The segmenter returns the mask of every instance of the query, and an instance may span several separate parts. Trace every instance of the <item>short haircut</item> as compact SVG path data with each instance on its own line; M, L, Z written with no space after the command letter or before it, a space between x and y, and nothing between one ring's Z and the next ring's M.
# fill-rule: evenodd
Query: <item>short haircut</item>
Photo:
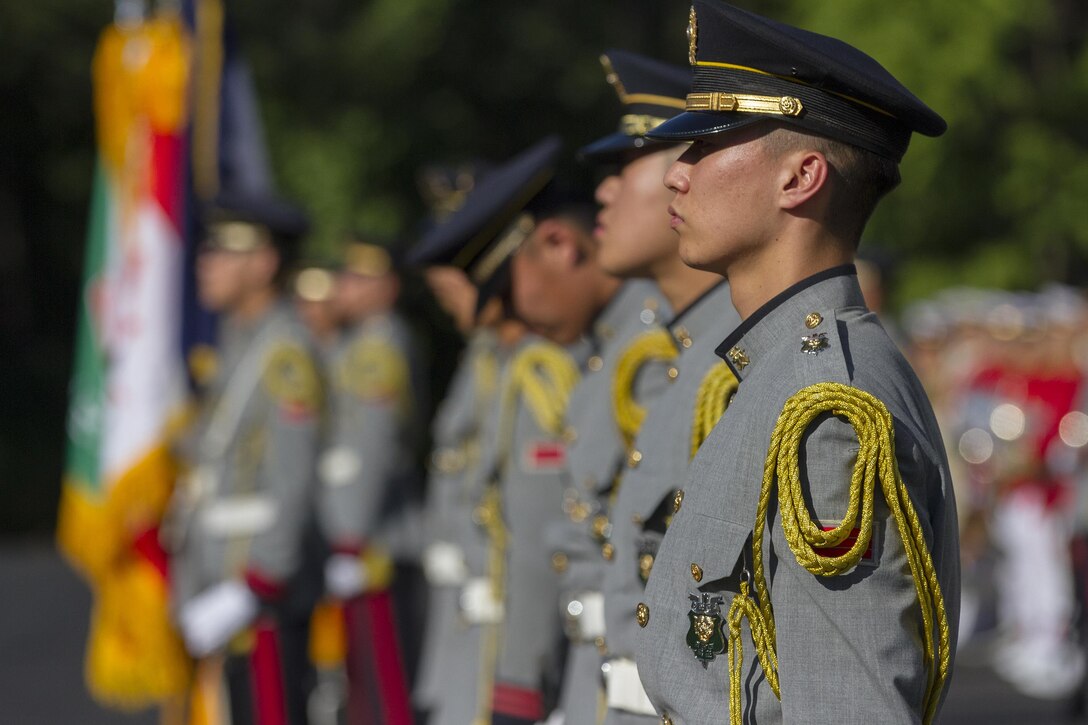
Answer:
M878 202L898 185L901 179L897 162L864 149L784 124L776 123L762 139L766 149L775 156L808 148L822 153L829 165L830 194L827 215L823 222L837 237L852 242L857 249L863 231Z

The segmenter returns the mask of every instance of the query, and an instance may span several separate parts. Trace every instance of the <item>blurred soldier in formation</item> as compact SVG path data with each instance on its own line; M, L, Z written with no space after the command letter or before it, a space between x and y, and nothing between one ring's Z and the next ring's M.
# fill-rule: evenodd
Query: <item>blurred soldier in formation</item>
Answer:
M391 592L394 576L394 543L410 526L407 512L417 485L416 447L418 443L420 375L410 328L395 310L401 285L392 254L385 246L355 240L347 245L334 293L335 310L345 326L344 335L330 361L330 425L318 469L321 486L318 498L319 526L332 551L324 566L326 592L341 603L347 635L346 668L348 679L347 722L352 723L411 723L406 674L397 632L398 617L414 620L418 614L408 609L411 603L396 603Z
M561 517L568 448L565 405L579 376L579 362L589 366L593 350L583 335L616 296L620 283L600 271L592 238L592 206L550 184L561 148L558 140L549 137L484 177L451 220L424 239L420 245L446 251L431 256L453 259L480 288L483 301L502 290L509 308L527 325L570 351L528 335L512 342L500 382L497 409L485 420L484 451L475 484L474 529L463 530L468 578L461 595L462 615L478 632L478 676L468 689L452 693L436 714L435 722L538 722L553 708L561 655L557 584L543 540L547 525ZM472 702L467 711L451 700ZM459 718L447 715L459 707Z
M413 698L418 709L430 713L441 709L443 687L455 679L471 649L471 639L460 617L459 598L467 576L465 556L459 544L459 527L471 524L471 499L467 487L479 464L484 417L494 409L499 373L498 327L517 323L503 320L502 301L494 297L477 310L478 291L461 268L450 266L431 266L424 271L426 285L467 344L432 423L433 450L430 457L424 524L426 539L422 560L426 579L430 587L423 645ZM485 169L479 162L451 167L430 167L421 174L421 191L432 212L432 224L440 223L461 205Z
M197 264L198 291L202 305L221 314L218 369L201 408L199 418L180 451L189 471L177 488L167 528L172 560L172 594L179 624L190 652L199 660L192 715L197 722L305 722L306 628L312 593L297 578L304 567L304 533L311 520L311 499L323 406L323 382L305 331L280 298L278 282L307 223L302 214L284 202L263 198L223 196L205 217L207 236ZM220 678L225 675L227 699L221 698Z
M678 490L693 451L728 401L729 387L719 385L724 367L713 354L714 345L740 321L731 311L728 287L718 275L686 267L679 256L676 233L670 228L667 207L672 195L660 179L682 151L680 144L655 142L642 135L682 109L691 73L621 51L611 51L602 57L608 82L617 90L622 106L620 131L581 150L584 158L609 172L595 193L602 206L597 229L603 267L620 277L652 279L673 311L662 332L641 337L624 352L621 366L642 365L648 360L665 364L647 371L667 386L641 410L621 415L634 417L627 425L627 465L618 482L610 514L609 563L603 571L606 628L603 667L607 709L605 722L658 722L658 717L643 691L634 662L635 611L654 561L657 545L671 517ZM708 418L696 413L711 397L716 399ZM642 418L641 428L633 423Z

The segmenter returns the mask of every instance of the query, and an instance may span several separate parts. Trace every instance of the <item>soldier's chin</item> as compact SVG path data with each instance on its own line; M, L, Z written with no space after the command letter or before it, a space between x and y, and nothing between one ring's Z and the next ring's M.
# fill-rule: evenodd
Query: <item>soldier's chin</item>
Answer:
M197 292L197 297L202 307L209 311L217 313L227 311L231 305L231 297L228 293L213 289L200 287Z

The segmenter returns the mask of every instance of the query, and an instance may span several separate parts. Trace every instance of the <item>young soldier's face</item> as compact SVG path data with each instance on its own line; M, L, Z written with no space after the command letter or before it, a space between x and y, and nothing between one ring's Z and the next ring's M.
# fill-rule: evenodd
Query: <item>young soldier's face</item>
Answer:
M682 147L670 146L661 150L633 152L618 172L607 177L598 185L595 196L601 206L594 234L599 244L599 262L606 272L621 277L655 277L654 270L665 260L676 257L677 239L670 226L667 208L674 194L661 183L664 173L680 154Z
M713 143L703 139L695 141L670 168L665 176L665 185L675 194L668 208L671 226L678 235L680 256L688 266L725 275L732 264L757 251L772 232L775 213L776 167L760 139L762 129L746 127L723 135L720 142Z
M239 252L211 249L200 252L197 262L196 273L198 297L202 305L207 309L214 312L228 312L241 302L247 295L267 282L262 276L259 256L266 250Z

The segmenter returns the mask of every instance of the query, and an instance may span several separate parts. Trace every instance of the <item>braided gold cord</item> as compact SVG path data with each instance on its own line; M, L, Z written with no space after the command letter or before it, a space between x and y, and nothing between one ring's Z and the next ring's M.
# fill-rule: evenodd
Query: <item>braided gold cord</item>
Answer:
M749 582L743 581L740 586L740 594L734 597L728 613L728 634L729 638L728 657L730 672L730 715L731 723L742 723L741 702L742 657L741 624L743 619L748 618L753 639L761 665L769 684L776 696L780 697L776 651L767 640L768 634L764 625L765 621L756 603L749 595Z
M708 371L697 392L694 409L690 456L693 458L726 409L739 384L734 374L724 362L718 362Z
M646 416L646 408L638 403L634 397L634 380L641 368L650 361L669 361L675 359L679 354L672 337L667 330L659 328L639 335L629 344L618 359L612 383L614 417L626 447L630 448Z
M550 343L542 342L524 346L509 363L509 375L502 389L500 434L503 438L499 448L500 470L509 456L518 401L522 399L541 429L556 436L561 434L571 391L578 382L579 372L571 356L564 350ZM496 600L505 602L506 552L509 536L502 514L502 493L496 481L489 486L477 509L481 523L488 536L488 572L493 595ZM504 634L502 623L485 623L481 632L481 664L477 716L472 725L491 723L494 677Z
M520 395L541 429L554 435L561 435L570 394L579 379L577 366L566 351L550 343L541 342L528 345L519 352L510 363L511 371L504 394L504 410L512 414ZM507 421L512 425L512 418Z
M790 549L805 568L816 576L837 576L858 565L871 540L875 489L877 480L902 539L922 615L924 656L928 677L922 722L931 723L949 670L950 634L942 593L921 524L895 460L893 419L884 404L866 391L836 383L820 383L806 387L787 400L772 433L752 537L753 581L758 606L736 605L751 624L759 657L769 682L777 681L776 662L776 634L774 616L763 569L763 539L772 489L777 478L779 514L783 532ZM847 510L838 527L826 532L808 515L800 473L799 452L806 429L824 412L843 417L853 426L860 445L852 475ZM739 668L730 671L731 722L739 724ZM839 546L856 527L860 532L847 554L831 557L821 555L816 549ZM755 635L756 630L764 630L762 645Z

